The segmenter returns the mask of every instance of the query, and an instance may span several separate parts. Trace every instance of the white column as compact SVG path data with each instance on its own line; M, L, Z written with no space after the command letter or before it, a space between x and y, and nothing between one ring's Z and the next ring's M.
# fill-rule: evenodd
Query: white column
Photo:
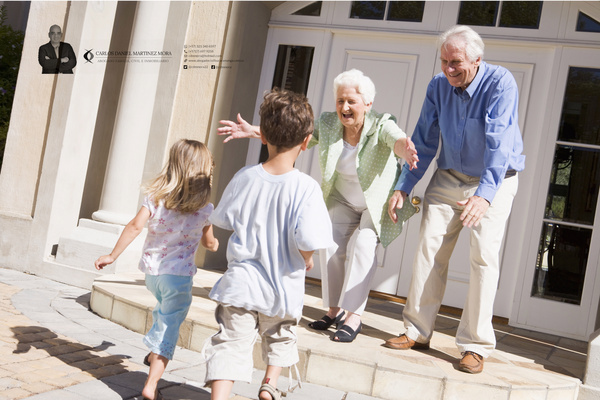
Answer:
M145 58L137 57L133 52L161 50L165 39L169 10L169 2L139 2L130 47L132 53L125 70L118 111L109 156L100 207L92 216L94 220L104 222L125 225L136 214L139 201L145 159L157 88L159 83L161 62L145 62Z
M51 80L52 84L51 105L43 162L31 228L27 258L22 261L28 270L41 276L63 281L76 274L47 265L53 261L52 248L77 225L97 116L107 64L97 63L87 63L83 56L85 49L109 47L118 2L73 2L68 9L67 19L63 14L62 20L70 21L62 27L65 41L71 44L78 58L73 74L44 75L43 80ZM32 4L32 11L38 13L37 6ZM35 102L31 102L31 107L35 108Z

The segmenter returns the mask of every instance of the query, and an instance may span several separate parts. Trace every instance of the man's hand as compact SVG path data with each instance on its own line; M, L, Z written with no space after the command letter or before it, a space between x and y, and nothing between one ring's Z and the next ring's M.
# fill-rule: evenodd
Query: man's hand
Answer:
M404 202L408 195L403 191L398 191L397 189L391 197L388 206L388 213L393 222L397 223L398 218L396 213L396 209L402 209Z
M67 57L62 57L61 59L61 63L67 63L69 60L69 58Z
M460 217L460 220L463 221L463 226L470 227L477 226L487 211L489 207L489 202L485 199L481 197L477 196L472 196L465 200L456 202L459 206L463 206L465 207Z

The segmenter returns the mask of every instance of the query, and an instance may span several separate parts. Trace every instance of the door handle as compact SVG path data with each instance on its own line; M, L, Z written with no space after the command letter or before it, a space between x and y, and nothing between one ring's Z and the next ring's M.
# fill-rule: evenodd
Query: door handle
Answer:
M420 207L418 206L421 202L421 198L417 196L413 196L411 200L411 202L415 207L415 213L419 213L420 211Z

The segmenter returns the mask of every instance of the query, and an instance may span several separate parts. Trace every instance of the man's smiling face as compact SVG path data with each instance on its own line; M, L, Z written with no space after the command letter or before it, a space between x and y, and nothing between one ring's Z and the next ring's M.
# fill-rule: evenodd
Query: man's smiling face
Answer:
M475 77L481 62L481 57L474 61L469 60L466 53L464 42L456 41L451 41L442 46L441 51L441 58L442 70L451 85L465 90Z

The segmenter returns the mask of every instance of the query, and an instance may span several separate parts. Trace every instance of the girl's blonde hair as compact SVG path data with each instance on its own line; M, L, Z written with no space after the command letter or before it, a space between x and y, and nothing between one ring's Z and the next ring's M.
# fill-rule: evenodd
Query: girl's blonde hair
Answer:
M187 139L180 139L170 148L169 159L162 171L146 188L146 193L150 195L157 206L162 199L166 208L185 213L195 212L207 205L210 199L212 182L213 162L212 155L205 145L199 141Z

